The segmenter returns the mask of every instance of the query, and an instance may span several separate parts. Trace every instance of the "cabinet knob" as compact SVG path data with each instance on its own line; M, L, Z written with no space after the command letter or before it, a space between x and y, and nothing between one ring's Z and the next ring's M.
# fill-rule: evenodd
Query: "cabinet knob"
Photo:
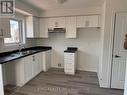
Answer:
M35 61L35 56L33 56L33 61Z
M58 22L55 22L55 27L58 27Z

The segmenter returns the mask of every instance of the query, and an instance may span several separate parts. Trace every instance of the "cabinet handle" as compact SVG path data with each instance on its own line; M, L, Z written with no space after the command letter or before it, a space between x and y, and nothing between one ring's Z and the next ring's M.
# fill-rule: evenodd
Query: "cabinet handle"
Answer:
M86 21L85 26L89 26L89 21Z
M0 30L1 33L0 36L3 36L3 31L5 30L1 29Z
M115 58L120 58L122 56L116 55L115 54Z
M35 61L35 56L33 56L33 61Z

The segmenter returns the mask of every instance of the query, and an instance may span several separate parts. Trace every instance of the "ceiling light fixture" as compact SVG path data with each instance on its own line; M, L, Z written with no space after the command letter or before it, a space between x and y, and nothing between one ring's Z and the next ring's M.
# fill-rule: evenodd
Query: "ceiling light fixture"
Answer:
M57 3L62 4L66 2L68 0L56 0Z

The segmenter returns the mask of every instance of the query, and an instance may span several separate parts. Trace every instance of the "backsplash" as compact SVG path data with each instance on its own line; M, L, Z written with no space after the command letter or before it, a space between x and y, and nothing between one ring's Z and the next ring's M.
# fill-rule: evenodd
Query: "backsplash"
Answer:
M3 39L0 39L0 52L4 52L13 50L18 49L19 49L19 46L17 45L12 45L4 46ZM36 46L36 40L34 39L26 39L26 42L24 46L27 47Z

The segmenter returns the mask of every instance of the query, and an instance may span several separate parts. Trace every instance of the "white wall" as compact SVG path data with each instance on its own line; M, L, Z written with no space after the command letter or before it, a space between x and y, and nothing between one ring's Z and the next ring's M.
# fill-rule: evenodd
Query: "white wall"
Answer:
M112 54L113 38L114 26L113 28L114 24L114 13L120 11L127 11L127 0L105 0L106 5L105 8L105 16L104 20L105 18L104 27L104 31L103 46L102 63L101 61L102 65L102 69L101 67L102 70L101 79L102 77L101 84L102 82L101 86L104 87L110 87L111 70L111 66Z
M78 55L78 69L80 70L91 71L96 72L97 70L97 66L99 62L99 58L100 42L100 33L99 29L95 28L90 28L88 29L78 29L78 38L76 39L66 39L65 37L65 33L50 33L49 38L50 39L38 39L37 43L39 44L37 45L48 45L53 47L52 65L52 67L58 67L59 62L61 65L62 63L62 68L64 64L63 57L64 51L67 47L72 46L78 47L79 50Z

